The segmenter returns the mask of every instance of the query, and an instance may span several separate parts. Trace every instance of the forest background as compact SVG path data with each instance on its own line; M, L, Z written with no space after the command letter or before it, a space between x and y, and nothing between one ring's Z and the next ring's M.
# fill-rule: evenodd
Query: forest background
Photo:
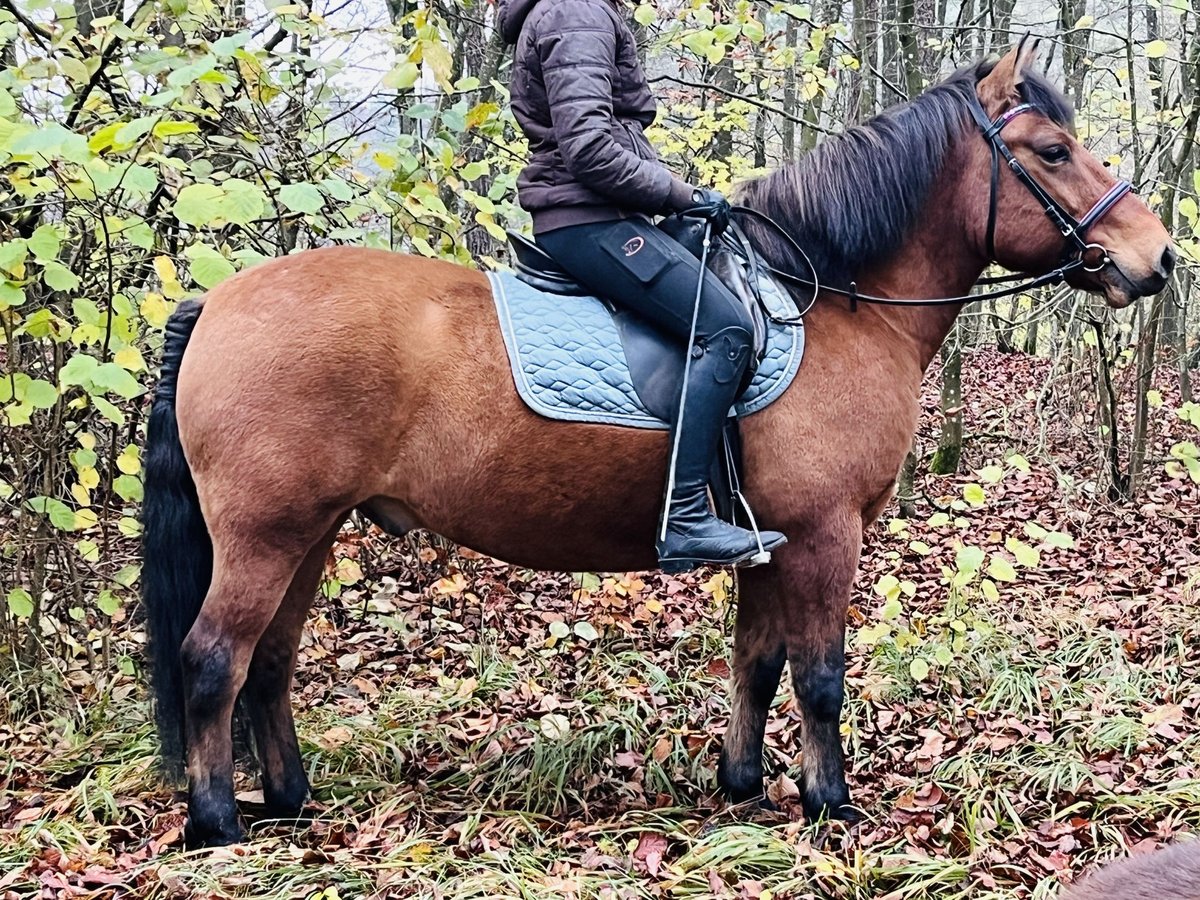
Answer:
M1042 59L1079 109L1079 135L1143 196L1175 235L1182 262L1167 292L1119 314L1063 286L967 309L926 383L925 414L894 508L871 534L853 610L847 737L854 790L872 818L856 832L805 825L795 813L795 720L782 690L768 736L777 814L726 811L712 796L715 750L727 713L724 689L733 583L724 572L679 579L637 574L548 576L511 569L425 535L396 543L356 522L339 539L301 656L299 721L315 784L318 823L306 831L263 824L252 849L210 859L179 854L182 805L153 778L137 605L141 441L166 319L174 304L263 259L330 243L357 243L488 266L503 264L503 230L527 225L513 188L525 151L507 106L508 53L496 35L492 5L476 0L319 0L315 3L0 0L0 747L0 892L5 896L614 896L1046 897L1094 860L1167 841L1200 825L1197 569L1200 415L1192 387L1200 361L1200 316L1191 292L1198 251L1200 21L1190 1L820 0L813 4L672 0L628 6L663 111L651 137L680 176L726 190L752 173L790 163L820 141L1031 31L1049 38Z

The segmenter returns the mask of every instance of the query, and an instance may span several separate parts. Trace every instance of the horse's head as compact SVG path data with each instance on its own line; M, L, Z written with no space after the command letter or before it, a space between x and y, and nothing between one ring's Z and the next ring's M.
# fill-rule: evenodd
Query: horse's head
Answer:
M1073 269L1066 278L1073 286L1102 293L1111 306L1120 308L1163 289L1176 261L1169 234L1156 216L1075 138L1073 111L1067 101L1033 66L1037 41L1024 40L978 80L976 91L981 109L975 112L982 127L990 121L992 134L971 142L972 171L979 171L978 206L979 245L1004 266L1017 271L1042 273L1053 269L1067 259L1081 258L1083 264Z

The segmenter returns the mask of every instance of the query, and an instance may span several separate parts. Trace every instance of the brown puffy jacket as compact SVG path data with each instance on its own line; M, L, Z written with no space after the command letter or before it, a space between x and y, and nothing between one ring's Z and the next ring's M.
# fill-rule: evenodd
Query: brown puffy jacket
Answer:
M530 161L518 179L519 201L533 216L535 233L575 224L616 219L635 212L657 214L678 211L691 205L692 186L672 176L656 155L643 131L656 117L657 107L637 55L635 40L624 17L612 0L499 0L499 20L503 38L517 47L510 85L512 109L530 144Z

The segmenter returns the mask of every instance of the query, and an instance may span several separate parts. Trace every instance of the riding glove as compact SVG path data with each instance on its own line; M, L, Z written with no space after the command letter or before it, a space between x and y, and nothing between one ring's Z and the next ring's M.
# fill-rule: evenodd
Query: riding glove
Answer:
M686 213L703 218L709 221L712 227L713 237L720 236L729 226L732 209L730 204L723 194L713 189L705 188L696 188L693 193L693 205Z

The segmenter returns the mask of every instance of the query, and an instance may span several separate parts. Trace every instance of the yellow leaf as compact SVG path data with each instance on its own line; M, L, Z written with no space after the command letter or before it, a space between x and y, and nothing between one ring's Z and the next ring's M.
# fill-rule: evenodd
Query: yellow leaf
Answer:
M75 483L71 489L71 495L76 502L82 506L89 506L91 501L90 493L86 487L79 483Z
M163 286L163 294L167 297L173 299L179 299L185 294L180 283L177 270L172 260L165 256L157 256L154 261L154 268Z
M124 474L129 475L137 475L140 471L140 458L138 448L133 445L128 445L116 459L117 468Z
M1148 58L1155 59L1165 56L1169 49L1168 43L1162 40L1154 40L1145 45L1145 53Z
M100 482L100 477L96 469L91 466L87 466L79 471L78 475L80 485L89 490L96 488Z
M154 328L161 329L165 326L170 313L170 309L162 294L155 292L147 292L140 305L140 313L144 320Z
M662 603L655 598L650 598L645 603L645 608L652 614L657 614L661 612L663 608Z
M119 366L129 371L133 372L142 371L146 368L140 352L135 347L130 346L119 349L114 355L113 361Z
M723 571L719 571L710 578L706 583L701 586L702 590L712 595L715 600L720 601L724 601L729 595L730 588L732 587L732 579L728 572Z

